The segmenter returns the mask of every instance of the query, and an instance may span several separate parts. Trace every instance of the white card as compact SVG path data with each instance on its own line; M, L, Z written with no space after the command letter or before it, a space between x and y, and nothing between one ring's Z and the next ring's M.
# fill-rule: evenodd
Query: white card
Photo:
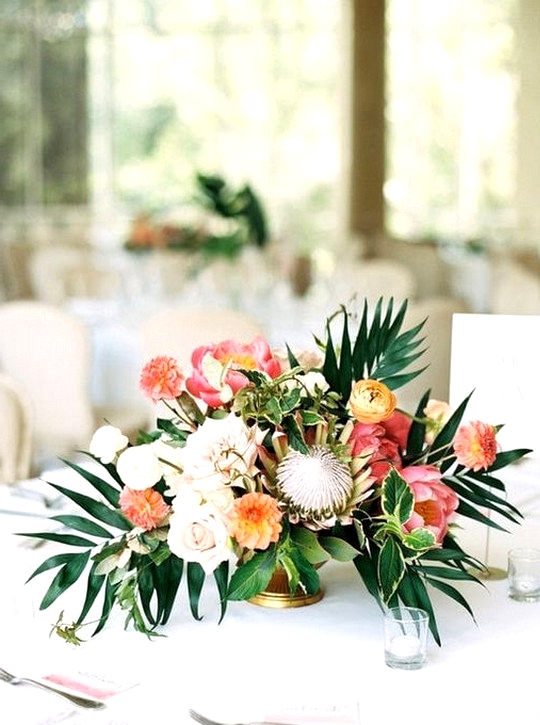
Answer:
M540 456L540 316L532 315L457 314L453 315L449 403L455 407L473 390L463 420L479 420L496 425L505 424L496 437L504 450L515 448L529 448L533 451L530 456Z

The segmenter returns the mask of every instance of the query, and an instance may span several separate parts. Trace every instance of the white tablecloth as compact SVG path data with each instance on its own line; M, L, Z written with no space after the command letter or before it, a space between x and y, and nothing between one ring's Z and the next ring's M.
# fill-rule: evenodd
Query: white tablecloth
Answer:
M64 607L67 621L77 616L81 601L60 600L49 610L39 613L36 608L49 580L45 574L22 588L22 582L47 553L47 546L33 550L23 545L26 540L11 536L13 530L40 530L40 519L3 514L0 518L3 548L0 569L3 591L1 603L0 664L21 671L65 668L104 669L118 678L139 684L111 701L105 711L97 713L71 712L60 701L29 688L12 688L0 682L0 703L19 704L8 725L36 725L47 722L139 725L146 722L188 724L187 707L193 707L230 723L255 718L290 704L350 705L357 702L360 725L384 725L428 719L438 725L479 722L494 725L511 722L534 722L539 709L536 654L540 641L540 604L518 603L508 598L506 580L486 580L484 585L466 583L460 587L474 610L476 622L459 605L437 593L433 594L443 646L430 642L426 667L416 671L394 671L384 664L382 614L365 589L352 565L329 563L320 571L325 595L320 603L300 609L272 610L241 602L231 603L224 621L218 625L218 608L212 580L208 580L201 604L202 622L192 620L184 591L172 620L160 637L150 640L143 635L123 630L121 614L100 634L76 649L49 635L50 626ZM523 543L540 546L540 464L533 460L516 466L505 476L510 500L526 514L523 526L489 538L489 564L505 566L508 548ZM482 554L486 544L485 531L469 527L462 536ZM61 719L44 720L43 698ZM49 479L65 480L66 471L57 471Z

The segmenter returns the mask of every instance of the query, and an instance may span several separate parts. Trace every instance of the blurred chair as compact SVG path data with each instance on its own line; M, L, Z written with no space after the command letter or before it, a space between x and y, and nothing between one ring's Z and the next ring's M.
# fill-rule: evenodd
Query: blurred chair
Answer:
M431 398L448 402L449 394L452 335L452 321L454 313L469 312L468 308L460 299L452 297L435 297L430 299L409 302L405 318L403 329L409 329L426 319L420 335L425 340L418 348L426 350L409 369L414 370L428 366L426 370L405 386L396 391L400 407L410 412L414 412L423 394L431 388Z
M29 264L34 296L38 300L52 304L60 304L72 298L110 299L121 294L123 281L120 271L113 266L98 258L91 248L83 246L51 245L36 248L33 252Z
M32 452L32 419L31 406L24 389L9 376L0 373L0 484L7 484L26 479L30 476Z
M175 307L171 307L160 311L152 315L143 322L140 329L141 348L145 362L158 355L169 355L175 358L181 366L187 368L191 367L191 354L196 347L207 344L220 342L227 339L235 339L241 342L251 342L256 336L264 334L260 323L249 314L234 310L222 309L217 310Z
M106 420L123 429L126 435L133 435L138 423L145 424L147 419L137 410L137 420L122 419L122 411L94 408L90 394L91 350L90 336L85 326L74 315L51 304L28 300L8 302L0 305L0 370L9 375L24 389L32 405L34 468L38 471L58 457L72 454L76 450L87 450L95 428Z

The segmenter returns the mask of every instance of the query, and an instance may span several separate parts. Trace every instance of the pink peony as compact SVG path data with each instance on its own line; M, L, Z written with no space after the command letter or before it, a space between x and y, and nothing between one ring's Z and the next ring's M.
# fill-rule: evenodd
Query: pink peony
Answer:
M373 452L368 462L371 468L371 473L379 484L383 482L391 467L401 470L402 464L402 456L406 446L407 438L411 424L410 418L397 411L385 422L367 424L359 423L355 425L349 440L352 446L352 456L357 456L367 449L372 448Z
M497 453L496 428L491 425L478 421L473 421L459 427L454 440L454 450L458 463L475 471L488 468L495 460Z
M182 392L185 378L178 364L174 358L167 356L157 356L152 359L143 367L140 378L140 387L144 394L152 400L156 402L162 399L174 399Z
M135 490L125 486L120 493L119 502L122 513L135 525L146 531L153 529L163 524L170 511L170 507L165 502L161 494L152 488L148 488L143 490Z
M456 510L459 503L458 497L452 489L441 481L441 472L434 466L426 465L404 467L399 474L406 480L414 495L414 512L403 528L408 532L418 528L425 528L429 530L435 535L437 543L442 542L448 530L449 520Z
M262 337L258 337L248 344L240 343L233 340L227 340L217 344L211 344L197 348L192 354L192 373L186 382L187 390L195 397L199 398L213 408L218 408L229 402L239 390L249 382L246 377L239 370L255 370L267 373L272 379L281 374L281 366L278 360L273 355L267 342Z
M385 428L380 424L367 424L357 423L354 427L350 437L349 442L352 446L352 455L355 457L361 455L365 451L369 449L374 450L368 460L368 464L371 468L371 474L380 485L384 479L392 466L399 470L402 466L400 453L398 445L393 441L385 437Z
M402 453L406 450L408 436L412 424L412 420L408 415L396 410L388 420L381 422L381 424L385 430L386 438L396 443Z

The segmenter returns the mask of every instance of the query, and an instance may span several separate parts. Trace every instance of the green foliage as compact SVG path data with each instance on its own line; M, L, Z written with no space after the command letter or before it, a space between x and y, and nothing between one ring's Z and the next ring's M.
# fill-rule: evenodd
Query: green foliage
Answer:
M335 345L332 336L331 327L332 317L327 322L327 341L325 347L325 356L322 371L332 390L336 391L344 402L348 400L353 382L360 379L376 379L384 383L392 390L399 388L418 376L425 368L405 373L403 372L423 354L424 350L418 349L423 340L418 336L425 322L401 333L407 307L407 300L402 303L394 316L393 299L384 306L382 297L377 302L371 321L367 301L365 301L359 328L355 340L351 340L349 329L349 314L344 307L335 315L343 315L343 326L341 339L339 345Z

